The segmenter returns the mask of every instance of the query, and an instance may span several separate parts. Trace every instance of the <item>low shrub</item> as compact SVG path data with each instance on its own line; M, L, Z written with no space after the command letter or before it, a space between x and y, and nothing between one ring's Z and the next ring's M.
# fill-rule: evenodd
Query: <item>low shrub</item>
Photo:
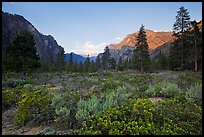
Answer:
M5 110L11 107L12 106L17 104L19 100L20 96L20 89L23 87L19 86L17 87L12 89L4 88L2 90L2 110Z
M117 87L118 86L123 84L119 81L117 80L114 81L113 79L109 78L107 79L103 82L102 83L102 91L104 91L112 89L116 89Z
M158 97L162 96L161 92L162 94L161 89L161 88L159 84L153 85L150 84L148 88L145 92L145 94L149 97Z
M78 101L77 106L76 119L81 121L82 120L86 118L86 117L99 111L101 110L99 109L101 109L99 105L100 105L99 100L95 95L92 95L90 99L87 100L80 98L79 103Z
M3 87L7 87L14 88L18 86L21 86L28 83L24 80L22 79L7 79L7 81L4 81L3 85L5 86Z
M189 135L202 134L202 108L191 102L182 103L175 99L170 99L163 102L159 102L155 105L148 99L140 98L136 100L130 100L125 103L120 105L119 108L113 107L115 108L109 108L105 109L100 113L94 114L88 117L83 121L81 126L79 129L75 129L75 134L80 135L123 135Z
M187 73L185 73L185 72L181 74L179 78L182 83L186 85L192 85L196 83L201 83L202 81L202 74L198 72L196 74L195 72Z
M51 99L51 106L53 107L54 111L55 121L59 123L65 124L69 127L71 127L76 120L75 117L77 109L77 102L78 102L80 97L80 93L78 92L74 93L76 92L68 91L70 92L63 92L60 94L58 93L54 94L52 98Z
M50 127L45 127L43 130L39 131L38 135L69 135L69 133L63 132L65 131L58 131ZM72 134L71 132L70 135L71 134Z
M63 96L65 95L60 95L60 94L58 95L54 95L52 99L51 98L51 102L52 100L51 107L52 105L55 111L55 115L56 113L55 117L55 121L58 122L60 121L63 122L69 119L70 113L70 109L65 101Z
M45 115L49 114L50 106L50 102L48 94L48 90L47 87L44 87L36 86L31 90L33 91L30 91L26 89L24 89L26 90L21 92L20 100L18 103L18 108L15 112L14 115L15 119L15 123L22 126L26 124L25 123L33 119L36 115L41 114L45 114Z
M79 129L75 129L75 134L84 134L88 135L97 134L101 134L105 135L107 134L112 135L110 134L118 135L133 134L131 135L138 134L147 134L152 131L150 131L152 124L152 113L154 110L153 105L150 100L146 99L138 99L135 103L131 101L130 101L125 105L121 104L119 108L109 108L104 110L100 113L98 114L94 114L86 118L82 123L82 127Z
M190 88L188 88L185 94L185 99L191 101L200 105L202 104L202 83L198 84L193 85L195 86L190 86Z
M161 92L160 92L163 97L174 97L180 94L181 93L181 89L177 86L177 84L169 82L167 82L163 84L162 87Z
M125 94L124 93L128 92L127 91L127 88L124 86L119 86L115 89L117 90L109 90L108 94L107 92L106 94L104 103L102 104L103 110L109 108L117 107L118 106L126 101L127 101L127 97L123 95Z
M151 85L151 83L145 92L145 94L149 97L174 97L181 94L181 89L174 83L168 82L166 82L160 85L160 84Z
M185 134L186 135L201 134L202 130L202 108L194 103L189 101L187 101L184 103L176 99L169 99L169 100L157 103L155 107L155 111L153 114L153 118L155 123L157 123L157 126L160 127L166 126L169 124L171 128L168 129L172 131L168 131L170 132L174 132L172 133L181 135ZM157 134L163 134L163 131L159 131L161 132L157 132Z

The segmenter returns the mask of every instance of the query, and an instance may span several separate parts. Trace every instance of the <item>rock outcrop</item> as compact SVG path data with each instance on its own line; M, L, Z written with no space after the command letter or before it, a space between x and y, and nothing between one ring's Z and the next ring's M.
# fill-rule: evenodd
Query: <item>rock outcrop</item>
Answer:
M22 30L26 30L30 32L34 35L34 39L36 43L36 48L41 60L42 61L46 62L51 61L57 62L60 57L60 55L63 51L64 53L64 48L58 45L56 40L50 35L44 35L39 32L33 25L22 16L14 14L6 13L2 11L2 53L4 56L5 52L6 46L15 38L18 32Z
M146 30L147 40L149 47L150 58L153 59L157 57L160 53L167 54L169 51L170 47L172 43L176 38L171 35L174 33L170 32L166 32L162 31L161 32L157 32L150 30ZM118 62L120 57L121 57L124 59L129 59L132 57L133 53L133 51L137 42L137 37L139 32L135 32L126 36L120 43L116 44L112 44L108 45L111 56L113 58ZM198 22L198 26L201 32L202 30L202 20Z
M168 42L154 49L150 52L150 58L154 59L157 58L160 53L164 54L168 54L171 46L172 44L171 40L170 42ZM198 22L197 23L198 27L202 33L202 20ZM190 31L194 29L192 28L191 28Z
M151 30L146 30L147 40L148 46L149 44L149 49L150 51L166 43L174 40L174 37L172 36L172 32L155 32ZM110 43L109 48L117 49L121 49L121 47L126 46L128 46L135 47L135 46L137 42L137 37L139 32L135 32L135 33L127 35L120 43L116 44L111 44Z
M112 44L108 45L111 56L113 58L118 62L120 57L122 57L124 59L130 59L132 57L133 53L133 51L137 42L137 37L139 32L135 32L135 33L127 35L120 43L116 44ZM172 32L155 32L151 30L146 30L147 40L147 42L149 46L150 57L153 57L154 55L150 53L153 51L153 50L159 47L171 42L175 39L172 35Z

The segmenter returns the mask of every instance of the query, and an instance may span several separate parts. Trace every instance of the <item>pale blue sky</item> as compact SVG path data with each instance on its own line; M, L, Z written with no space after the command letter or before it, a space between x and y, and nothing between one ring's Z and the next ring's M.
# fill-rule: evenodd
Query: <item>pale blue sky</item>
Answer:
M39 32L48 35L52 35L61 46L64 47L66 53L74 52L80 54L88 54L95 55L103 51L105 46L113 43L117 43L121 41L121 38L123 38L127 35L135 32L139 30L141 24L145 24L145 29L150 29L156 31L172 31L172 27L175 20L176 13L182 5L187 8L191 18L191 20L195 20L200 21L202 18L202 2L2 2L2 10L10 13L22 15L37 28Z

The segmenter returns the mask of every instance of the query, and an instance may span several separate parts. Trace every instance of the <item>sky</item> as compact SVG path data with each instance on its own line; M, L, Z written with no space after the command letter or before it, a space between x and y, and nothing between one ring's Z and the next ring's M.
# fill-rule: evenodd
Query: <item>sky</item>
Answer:
M2 11L20 15L33 24L36 29L40 32L45 35L52 35L55 39L59 45L63 47L66 53L72 52L83 55L87 55L94 56L104 51L105 46L114 43L119 43L123 38L129 34L139 31L142 24L145 26L145 29L149 29L155 31L172 31L173 25L176 19L175 18L180 7L183 6L187 9L192 20L198 21L202 20L202 2L2 2Z

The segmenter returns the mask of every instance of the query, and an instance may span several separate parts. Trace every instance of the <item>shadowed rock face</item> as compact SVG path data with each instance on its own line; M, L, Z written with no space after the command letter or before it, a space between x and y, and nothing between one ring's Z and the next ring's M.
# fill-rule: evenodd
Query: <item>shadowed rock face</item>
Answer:
M128 59L127 60L131 59L131 56L132 58L134 48L130 46L122 46L121 49L115 49L117 50L113 49L109 49L109 50L111 57L115 59L117 63L119 62L119 58L122 57L123 61L124 60Z
M44 35L39 32L33 25L22 16L14 14L4 13L2 10L2 51L3 55L5 54L5 50L7 45L15 38L18 32L22 30L26 30L30 32L34 35L34 39L36 43L36 45L37 51L40 57L41 61L47 62L50 61L54 61L54 62L58 61L59 55L62 51L64 51L63 47L59 46L54 38L50 35Z

